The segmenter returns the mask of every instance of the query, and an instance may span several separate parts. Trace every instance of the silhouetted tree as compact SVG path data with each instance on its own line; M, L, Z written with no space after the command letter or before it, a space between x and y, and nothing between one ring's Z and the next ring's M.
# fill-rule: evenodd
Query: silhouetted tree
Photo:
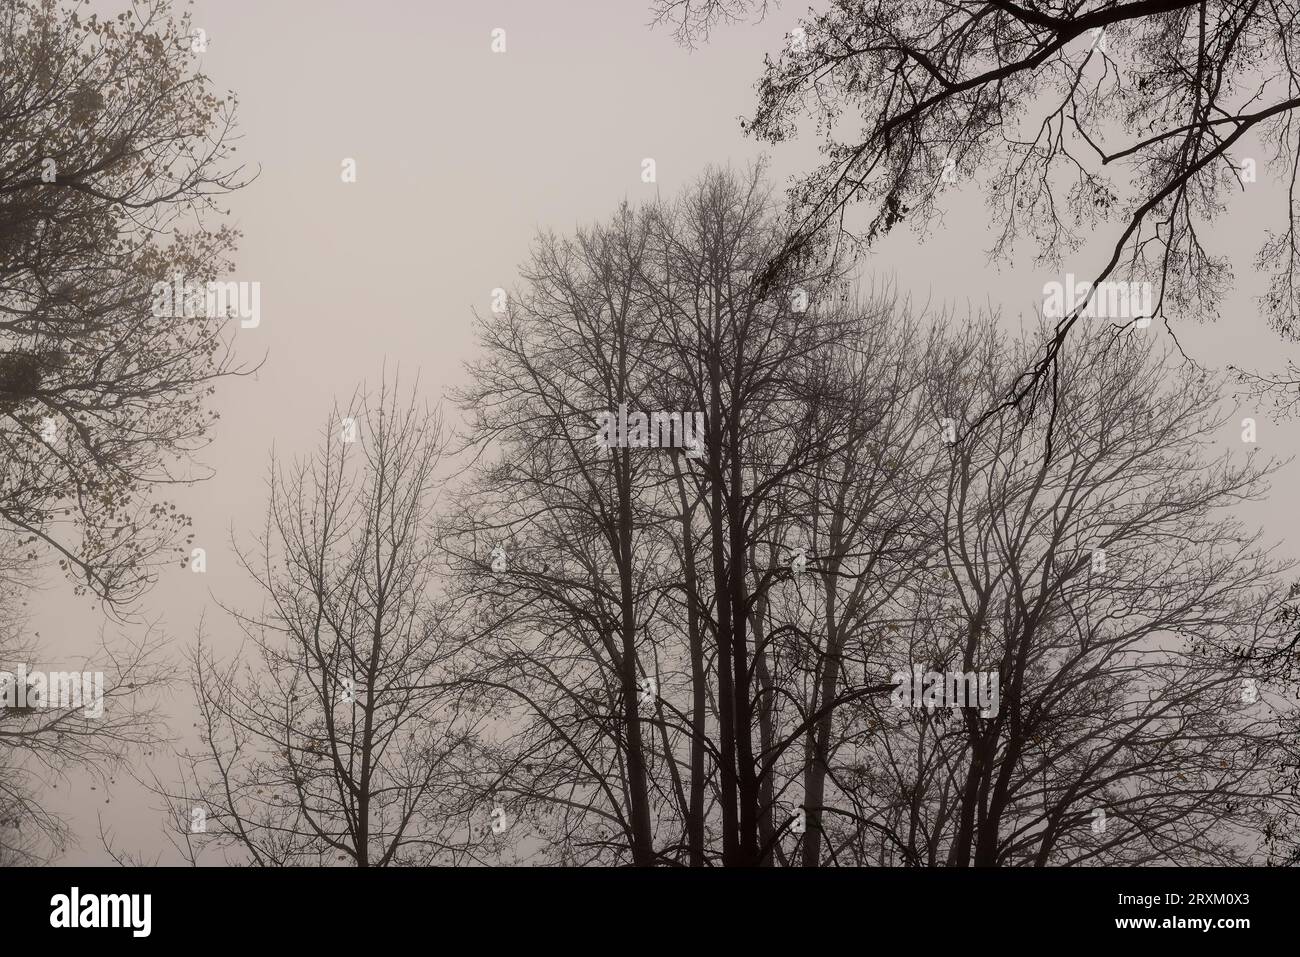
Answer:
M1209 437L1224 424L1217 382L1159 359L1137 340L1092 339L1061 358L1055 422L1010 406L971 429L1052 331L1010 342L984 321L921 321L891 294L858 301L808 245L770 270L790 245L758 176L712 171L672 203L629 210L568 240L543 236L507 309L481 326L486 353L459 398L470 417L466 446L476 463L448 520L448 549L463 614L460 681L493 699L492 791L530 825L511 836L559 861L756 865L786 863L994 864L1258 859L1270 826L1293 802L1272 772L1293 758L1284 715L1241 696L1247 678L1276 696L1286 572L1224 510L1264 493L1270 465L1209 456ZM894 676L913 667L997 675L1002 697L996 713L893 708ZM699 455L637 441L607 450L596 441L603 411L704 410L705 432ZM1103 841L1090 841L1094 809L1110 816ZM1109 573L1093 572L1093 549L1107 552Z
M343 862L364 867L462 860L473 842L468 819L456 820L473 783L466 772L474 730L485 711L471 695L449 687L447 669L457 649L444 629L434 573L438 564L433 516L443 444L441 419L415 400L400 402L396 387L386 385L374 400L332 417L321 451L287 469L273 464L266 525L257 550L242 559L265 597L264 610L254 615L234 615L251 648L222 663L202 642L191 661L202 748L185 754L186 771L181 787L162 788L180 834L188 832L194 807L201 810L205 831L189 839L195 854L212 845L259 865Z
M728 171L709 172L674 203L618 212L612 221L566 240L543 236L507 311L482 325L486 359L471 366L472 384L458 396L471 415L468 447L485 456L451 521L453 565L474 616L463 626L477 635L470 675L517 718L505 724L498 788L522 810L535 809L538 829L560 860L758 864L774 851L778 759L814 736L836 701L818 700L784 740L773 739L771 716L791 689L772 685L766 649L785 634L769 630L765 606L776 583L787 579L797 523L817 524L800 495L882 455L904 475L908 439L883 451L899 430L910 375L900 334L885 332L888 303L863 306L845 300L841 275L807 252L776 277L766 268L785 240L757 168L745 177ZM701 412L705 431L698 449L625 445L604 451L596 442L599 416L624 408L627 415ZM833 562L861 543L863 522L895 520L900 502L883 494L873 514L856 495L839 495L833 507L855 509L834 533ZM900 526L898 538L872 536L900 562L908 533ZM829 678L822 689L834 699L841 689ZM836 669L839 650L833 643L826 654ZM869 427L881 444L866 448ZM885 574L868 562L867 578Z
M1269 275L1269 286L1258 304L1284 339L1299 338L1300 241L1297 237L1300 81L1292 9L1237 0L1213 5L1186 0L1094 0L1040 4L995 0L940 2L831 0L806 16L779 56L769 59L759 86L759 104L746 129L769 143L792 137L806 114L825 135L823 165L803 178L792 192L796 242L830 225L870 243L904 221L925 228L936 220L945 186L984 173L995 235L993 255L1009 256L1016 241L1027 238L1043 261L1058 263L1090 236L1105 236L1112 249L1091 280L1149 281L1156 287L1153 315L1173 320L1213 316L1232 279L1231 250L1215 240L1211 225L1235 192L1271 169L1286 189L1274 227L1259 236L1255 266ZM688 42L716 22L766 10L765 0L654 0L656 15ZM1061 318L1043 348L999 402L1041 397L1067 335L1079 319L1082 305ZM846 210L864 203L868 216L861 226L846 227ZM1296 395L1294 374L1269 380Z
M166 738L157 696L170 685L175 671L162 656L164 637L151 627L140 640L104 638L87 654L52 661L40 640L29 632L25 606L35 571L8 535L0 534L0 866L45 864L54 861L76 840L61 814L51 806L52 791L77 787L83 798L110 800L109 793L125 762L153 752ZM75 690L60 677L58 688L51 688L50 672L61 676L99 673L103 677ZM32 683L32 672L42 672L43 681ZM27 688L19 689L26 668Z
M915 573L921 605L913 620L887 632L870 665L882 672L987 672L999 676L999 706L992 710L874 706L859 717L879 732L846 740L843 773L850 808L834 835L851 861L953 866L1263 862L1274 819L1295 809L1296 796L1275 784L1273 772L1297 761L1275 654L1294 641L1276 615L1286 597L1284 564L1231 514L1238 502L1262 497L1275 464L1211 449L1229 417L1220 404L1222 382L1168 360L1147 343L1082 341L1062 357L1054 455L1045 455L1047 422L1009 409L949 447L949 468L928 509L941 552ZM936 411L962 427L976 417L1042 342L1033 336L1011 343L988 327L955 344L950 363L934 380L930 397Z
M170 0L148 0L109 20L48 0L13 0L0 15L0 527L18 532L23 546L51 549L74 579L110 604L129 602L150 581L152 564L183 536L189 520L154 494L159 485L192 478L188 457L203 444L215 414L204 407L215 378L231 370L224 317L178 318L153 314L155 282L205 283L227 269L236 236L228 227L203 225L218 195L240 185L231 166L234 98L215 95L207 78L196 70L196 45L188 17L172 18Z

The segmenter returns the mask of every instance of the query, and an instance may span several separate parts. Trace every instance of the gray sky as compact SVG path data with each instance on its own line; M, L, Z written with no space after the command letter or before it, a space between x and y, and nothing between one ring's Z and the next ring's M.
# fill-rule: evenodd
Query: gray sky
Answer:
M562 231L610 215L619 201L672 195L710 163L747 164L765 151L741 134L737 117L750 114L764 53L777 51L805 5L788 3L761 23L722 27L695 53L680 49L666 30L650 30L649 0L369 0L196 0L193 19L210 37L204 67L218 88L237 92L242 135L238 155L262 173L254 184L230 198L231 219L244 233L233 279L261 282L261 326L236 333L240 356L268 359L258 376L229 382L218 393L221 421L205 458L216 477L178 495L208 556L205 576L170 568L137 611L162 621L178 654L193 643L201 615L218 650L233 652L237 635L213 600L245 607L253 594L230 549L231 528L246 543L264 513L266 467L272 446L287 457L314 449L334 398L400 364L403 379L420 374L425 394L435 398L459 379L461 362L473 353L471 309L487 310L492 287L510 286L538 228ZM945 224L924 238L899 229L863 265L863 274L891 277L915 300L964 309L995 305L1011 325L1031 316L1044 282L1067 270L1034 269L1028 248L1013 266L990 266L984 254L991 241L981 184L973 181L952 196ZM1267 330L1249 298L1260 289L1248 267L1281 192L1261 176L1209 238L1233 255L1241 284L1216 327L1179 327L1187 352L1214 368L1229 362L1275 369L1296 353ZM68 813L81 841L63 863L105 863L95 835L98 812L121 846L151 856L165 848L161 816L139 789L121 783L108 798L73 784L50 802ZM31 618L53 659L89 648L103 618L52 574ZM1300 517L1288 489L1298 473L1290 466L1276 482L1274 500L1241 513L1275 538L1296 540ZM808 136L768 152L775 184L816 161L815 142ZM1288 457L1299 447L1296 424L1259 415L1259 449ZM1066 266L1086 279L1114 237L1104 233ZM191 732L190 690L180 686L169 706L177 733ZM357 162L358 182L341 183L341 162L349 156ZM641 183L641 159L656 160L658 183ZM491 53L491 30L506 29L507 52ZM1238 428L1223 440L1240 449Z

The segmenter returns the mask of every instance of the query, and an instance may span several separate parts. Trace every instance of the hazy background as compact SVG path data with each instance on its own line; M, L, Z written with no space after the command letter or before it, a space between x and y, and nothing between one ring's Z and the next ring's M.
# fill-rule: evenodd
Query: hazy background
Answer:
M176 495L195 520L195 545L207 550L207 574L169 568L136 611L165 628L177 659L193 643L201 617L217 650L235 651L238 635L215 601L247 607L257 596L234 562L231 534L247 545L264 514L266 469L271 448L290 458L315 449L335 397L346 399L360 382L378 382L385 362L434 399L459 379L461 362L473 353L472 309L487 312L493 287L510 287L538 229L564 231L611 214L619 202L671 196L710 163L746 164L766 152L740 132L738 117L751 114L764 53L777 53L805 5L790 2L760 22L723 26L693 54L677 46L666 29L650 29L649 0L368 0L199 0L191 6L209 41L202 63L216 86L239 94L240 155L261 176L230 199L231 221L245 233L232 279L261 282L261 326L235 333L242 358L267 360L258 375L223 384L216 400L222 417L204 460L216 477ZM982 184L970 181L953 192L944 226L924 237L900 227L863 263L863 276L890 279L920 304L1001 311L1009 326L1031 321L1044 282L1060 273L1034 269L1028 248L1011 267L985 261L990 241ZM1240 285L1216 327L1176 327L1187 353L1214 369L1230 363L1275 371L1300 350L1282 345L1258 316L1250 296L1261 290L1248 265L1278 211L1279 187L1267 181L1261 158L1260 177L1208 238L1233 255ZM67 814L80 839L61 863L106 863L96 834L98 814L120 848L153 856L167 849L161 815L150 796L121 775L111 794L62 783L49 805ZM50 572L30 618L53 661L86 653L105 621L98 610ZM1241 513L1273 538L1300 543L1300 512L1293 503L1294 465L1280 475L1271 501ZM1300 423L1272 420L1246 403L1240 415L1257 415L1260 452L1289 458L1300 446ZM814 139L808 135L768 153L775 185L817 161ZM171 729L190 744L193 720L189 688L179 685L169 705ZM1088 279L1110 247L1099 245L1062 267ZM639 181L644 157L657 160L657 185ZM491 53L491 30L507 30L507 53ZM341 162L356 159L357 183L340 182ZM1240 450L1239 426L1224 432L1224 444ZM155 757L158 774L170 780L175 764Z

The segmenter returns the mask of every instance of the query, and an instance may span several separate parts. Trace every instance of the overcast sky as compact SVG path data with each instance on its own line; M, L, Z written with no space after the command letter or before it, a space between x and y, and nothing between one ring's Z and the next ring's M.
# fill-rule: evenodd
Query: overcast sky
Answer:
M180 658L205 614L210 638L222 654L235 650L236 633L215 601L246 607L254 594L232 558L231 533L247 544L265 508L265 474L271 447L290 457L314 449L335 398L399 365L404 379L417 374L433 399L458 380L461 362L473 354L472 309L487 310L493 287L509 287L537 229L564 231L609 215L620 201L671 195L710 163L748 164L765 150L741 133L738 118L751 112L764 52L777 51L804 5L788 4L761 23L725 26L693 54L678 47L665 29L650 30L648 0L368 0L197 0L193 20L210 38L203 66L217 87L239 94L240 156L261 173L255 183L230 198L231 219L244 233L233 278L261 283L261 325L236 334L241 357L267 360L257 376L228 382L217 396L222 418L205 459L216 477L178 495L208 556L205 576L170 568L137 610L142 617L161 620ZM862 264L863 275L891 278L915 300L941 306L999 308L1010 326L1029 320L1051 271L1034 268L1028 249L1013 266L990 266L982 185L964 183L949 204L945 224L927 236L897 230ZM1178 328L1186 351L1214 369L1228 362L1274 370L1295 353L1265 328L1249 297L1259 289L1248 266L1280 192L1262 181L1243 196L1209 239L1234 256L1241 284L1216 327ZM145 793L120 781L112 795L65 787L51 805L68 813L81 841L63 863L104 863L95 833L99 813L121 847L151 856L165 849L161 817ZM54 659L89 648L104 618L51 574L31 619ZM1282 472L1272 501L1242 513L1273 537L1300 543L1300 512L1292 505L1295 467ZM816 162L815 142L809 136L768 152L776 185ZM1293 455L1300 425L1259 416L1259 448L1266 454ZM188 736L192 722L189 688L179 687L170 704L175 732ZM1110 246L1085 249L1068 269L1084 277ZM658 184L641 183L641 160L656 160ZM343 159L356 159L357 183L340 181ZM506 30L506 53L491 52L492 29ZM1240 445L1238 430L1225 432L1224 443Z

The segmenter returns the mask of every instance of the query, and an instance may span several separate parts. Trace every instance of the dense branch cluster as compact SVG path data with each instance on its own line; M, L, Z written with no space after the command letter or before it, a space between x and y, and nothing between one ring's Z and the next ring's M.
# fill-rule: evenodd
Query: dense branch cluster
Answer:
M1288 637L1275 615L1286 598L1279 565L1225 511L1262 493L1271 465L1210 454L1223 420L1216 381L1168 363L1147 344L1098 340L1062 357L1054 454L1045 455L1048 425L1013 409L968 430L1044 339L1009 340L984 321L924 323L893 297L851 298L824 259L808 258L775 284L754 277L787 239L757 178L715 172L672 205L629 212L567 240L544 236L507 313L484 323L485 358L471 367L469 446L488 456L451 519L453 563L470 616L470 680L499 701L498 746L508 758L490 789L533 823L544 857L567 862L1000 864L1175 861L1194 853L1221 863L1270 853L1263 833L1291 798L1276 799L1271 775L1292 761L1284 707L1242 703L1241 686ZM594 445L591 413L626 404L633 410L704 409L706 453ZM914 668L997 674L1002 698L997 712L896 707L893 676ZM1096 810L1110 816L1104 835L1091 830Z

